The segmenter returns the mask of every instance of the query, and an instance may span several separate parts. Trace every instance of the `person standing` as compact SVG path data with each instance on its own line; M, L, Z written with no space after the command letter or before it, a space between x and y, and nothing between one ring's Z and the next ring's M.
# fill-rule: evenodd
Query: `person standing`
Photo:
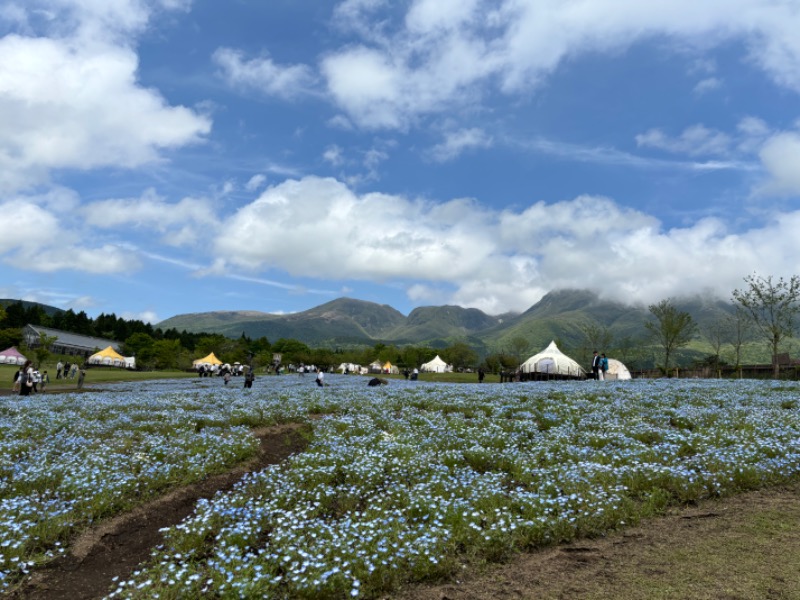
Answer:
M605 380L606 374L609 368L608 360L604 352L601 356L600 375L600 380Z
M593 353L592 364L591 364L593 376L594 379L597 380L601 377L599 376L601 364L601 358L596 350Z
M40 381L41 387L41 391L45 393L48 383L49 385L49 376L47 370L44 370L41 375L41 379Z
M79 374L78 377L77 385L77 389L82 389L86 373L85 369L81 369Z
M61 379L62 373L64 366L64 365L61 360L59 360L56 366L57 370L56 379Z
M33 369L31 361L27 360L23 366L20 376L20 386L19 395L26 396L30 395L33 388Z
M324 385L324 374L323 372L320 368L317 373L316 379L316 383L319 387L323 387Z

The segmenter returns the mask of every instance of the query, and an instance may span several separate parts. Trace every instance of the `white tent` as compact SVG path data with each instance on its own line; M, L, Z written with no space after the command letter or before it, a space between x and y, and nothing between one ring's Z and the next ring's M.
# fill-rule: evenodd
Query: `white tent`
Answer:
M357 373L355 374L361 373L361 369L360 365L353 363L341 363L337 370L343 373L347 372L348 373Z
M540 373L564 376L585 377L585 370L574 360L560 351L553 340L543 351L529 358L522 365L520 370L524 373Z
M452 367L440 358L438 354L436 357L430 361L421 365L420 370L423 372L430 372L439 373L452 372Z
M608 358L608 370L605 374L605 378L608 380L630 380L632 377L627 367L619 360Z

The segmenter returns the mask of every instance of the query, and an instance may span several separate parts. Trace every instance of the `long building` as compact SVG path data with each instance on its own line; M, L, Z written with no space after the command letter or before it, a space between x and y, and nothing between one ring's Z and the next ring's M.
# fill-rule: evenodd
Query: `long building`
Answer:
M82 335L34 325L27 325L22 329L24 340L28 347L35 348L41 345L41 335L57 338L49 348L52 353L80 356L87 358L93 354L109 346L120 352L122 343L116 341Z

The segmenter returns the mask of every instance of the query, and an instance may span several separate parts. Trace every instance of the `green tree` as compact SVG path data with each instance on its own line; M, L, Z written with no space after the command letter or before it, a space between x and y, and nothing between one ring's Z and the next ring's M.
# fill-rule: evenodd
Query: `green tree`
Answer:
M733 300L751 319L757 331L769 344L773 359L773 377L780 378L780 365L776 359L782 342L793 336L796 316L800 310L800 277L795 275L787 281L781 277L775 282L772 276L762 277L755 274L744 278L745 288L732 291Z
M470 367L477 365L479 358L477 354L469 345L464 342L457 342L442 351L441 356L443 360L453 366L454 371L458 371Z
M142 351L152 347L155 340L149 335L145 333L135 333L125 339L124 346L124 354L128 356L134 356L138 358Z
M4 349L12 346L21 347L23 340L23 336L20 328L7 328L5 329L0 329L0 348Z
M678 310L671 300L667 299L648 307L651 314L656 320L646 322L645 327L652 337L662 348L664 355L663 369L668 373L671 365L670 361L676 350L687 345L696 331L696 324L689 313Z
M37 360L37 366L41 367L50 355L50 349L55 341L58 339L57 336L49 336L43 333L40 333L40 339L39 344L34 350Z
M508 346L510 354L514 356L518 367L526 360L530 348L530 344L528 340L521 336L514 336L509 342Z

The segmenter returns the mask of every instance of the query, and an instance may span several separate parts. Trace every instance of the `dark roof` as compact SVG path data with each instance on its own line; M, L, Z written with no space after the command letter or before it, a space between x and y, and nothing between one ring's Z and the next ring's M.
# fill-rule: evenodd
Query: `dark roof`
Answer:
M95 337L82 335L50 328L43 327L36 325L28 325L27 327L39 334L57 338L56 345L91 350L96 348L103 349L111 345L115 350L119 351L121 347L121 343L116 341Z

